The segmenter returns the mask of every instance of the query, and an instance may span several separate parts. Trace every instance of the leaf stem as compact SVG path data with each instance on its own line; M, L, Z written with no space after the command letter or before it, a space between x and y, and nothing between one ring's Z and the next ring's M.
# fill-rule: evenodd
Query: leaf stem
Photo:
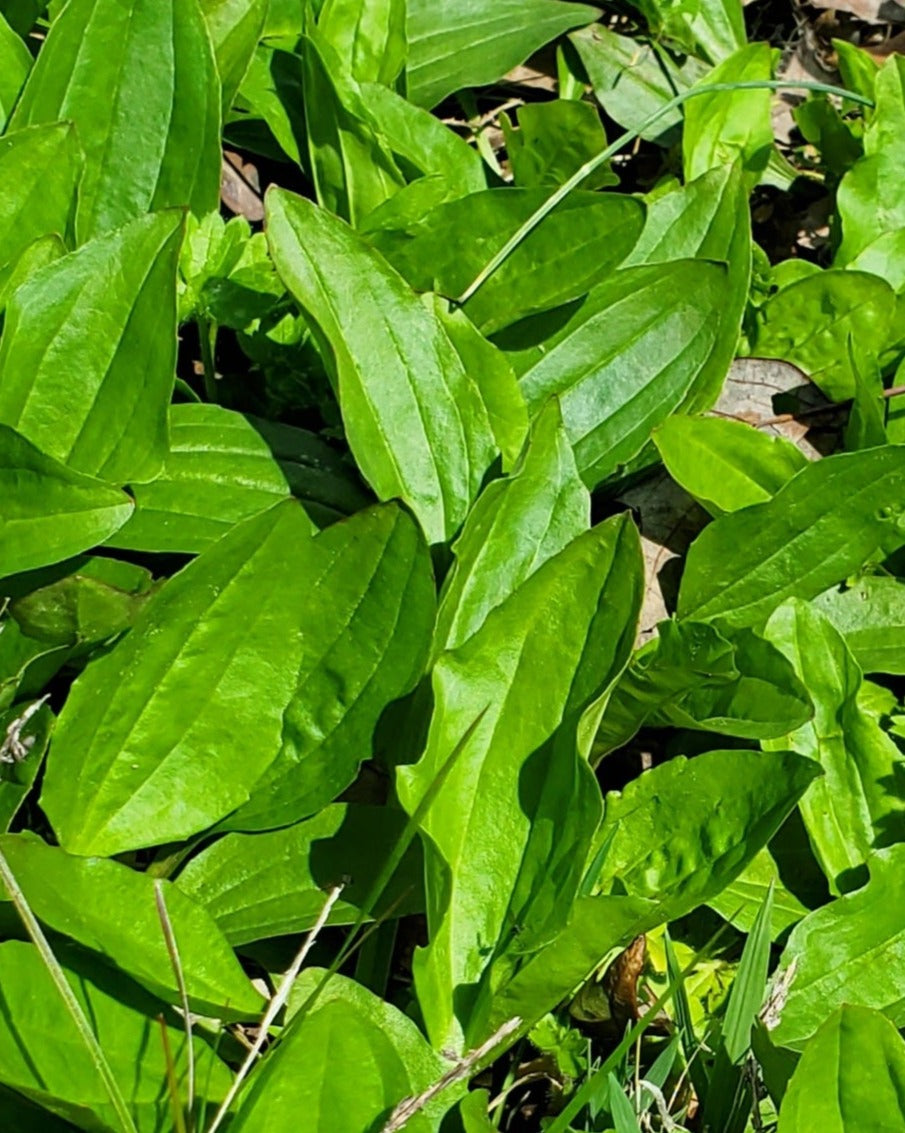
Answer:
M713 83L681 92L664 104L639 126L625 132L601 152L588 160L538 207L481 270L474 279L454 302L459 308L467 302L523 241L570 192L583 182L586 177L618 153L623 147L637 138L663 117L690 99L701 95L742 90L773 90L798 89L840 96L852 102L869 107L874 105L873 101L865 96L841 87L814 81L770 80L748 80L736 82Z
M182 962L169 913L166 904L162 880L154 880L154 888L156 905L166 946L170 959L179 992L185 1024L187 1065L187 1106L190 1128L195 1099L195 1063L192 1030L192 1018Z
M109 1097L123 1130L127 1133L137 1133L137 1129L115 1077L93 1030L23 893L2 851L0 851L0 877L25 927L57 989L79 1033Z

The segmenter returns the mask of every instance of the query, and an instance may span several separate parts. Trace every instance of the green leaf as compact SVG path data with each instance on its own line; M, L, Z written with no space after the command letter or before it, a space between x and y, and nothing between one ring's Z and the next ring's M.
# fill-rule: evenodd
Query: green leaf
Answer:
M677 606L680 616L707 619L718 617L732 625L760 625L786 597L811 598L847 577L879 552L886 556L905 543L905 523L900 527L901 499L905 490L905 447L891 445L855 453L834 455L808 465L770 500L713 521L693 543L688 553Z
M897 1027L905 1024L905 969L899 960L905 943L905 844L874 853L869 861L870 881L858 891L839 898L805 917L792 931L774 980L773 1007L766 1019L774 1043L798 1051L836 1009L844 1004L875 1008L887 1015Z
M15 32L24 38L32 29L38 17L46 6L44 0L0 0L0 10Z
M768 500L809 462L799 448L781 436L772 437L745 423L722 418L700 418L673 416L665 421L652 436L669 475L715 517Z
M0 419L57 459L75 469L118 483L151 477L159 472L166 449L166 413L173 386L176 351L176 266L182 235L182 214L174 210L141 218L43 269L16 291L7 309L0 351Z
M830 620L843 637L856 662L863 671L905 675L905 584L899 578L868 575L855 581L849 588L828 590L814 599L813 606Z
M485 166L478 151L431 113L414 105L390 89L378 83L364 82L360 87L367 113L375 128L384 137L402 171L410 181L413 175L437 175L442 177L452 196L463 196L486 188ZM374 219L373 214L364 226L370 228Z
M702 3L675 4L668 0L635 0L634 4L645 16L656 35L675 41L691 54L698 54L715 64L747 44L741 0L706 0Z
M719 892L736 877L769 840L819 773L817 764L793 752L712 751L689 760L681 755L643 773L622 791L606 794L604 819L595 839L595 847L607 845L600 876L596 880L596 893L619 892L660 903L662 922L679 918Z
M690 99L684 108L683 162L686 181L691 181L709 170L741 160L749 188L756 184L768 161L773 145L773 128L771 120L772 93L769 89L755 90L751 89L703 95ZM697 85L707 85L714 83L772 79L775 51L766 43L753 43L742 47L707 74Z
M761 357L782 359L799 367L831 400L840 401L853 397L856 391L847 354L848 339L869 344L879 354L889 341L895 309L895 294L887 283L875 275L849 270L827 270L801 279L783 288L762 306L752 352Z
M769 640L785 653L808 690L815 709L814 718L797 731L767 745L796 750L818 761L825 773L799 804L815 854L835 893L850 889L853 873L864 863L873 847L905 839L905 801L896 798L896 784L905 772L905 761L892 740L857 702L863 676L840 634L824 616L800 600L784 604L771 616L765 631Z
M470 379L439 321L383 259L360 241L344 224L306 201L282 190L268 193L268 238L277 268L289 288L316 325L333 360L336 386L348 441L362 472L381 499L400 497L412 508L431 542L445 541L459 526L495 453L491 424L478 385Z
M130 487L137 506L131 519L107 544L119 548L150 551L198 552L211 545L232 526L274 505L291 493L301 500L307 512L321 522L329 522L368 503L368 498L351 479L336 453L312 433L290 426L265 421L211 404L187 403L169 407L170 444L161 473L155 480Z
M702 61L689 56L680 64L666 50L629 36L621 36L600 23L570 34L570 41L576 49L590 81L595 96L609 116L626 129L639 129L643 138L665 144L674 140L672 133L683 120L683 111L677 108L646 128L643 123L677 94L689 88L710 70Z
M460 0L456 5L439 8L428 0L408 0L406 29L409 47L406 75L407 97L417 105L432 108L450 94L463 88L493 83L543 45L570 29L593 21L599 13L598 9L575 3L554 3L549 0Z
M617 517L576 538L529 577L460 648L443 655L433 669L434 711L426 752L416 765L397 769L400 798L411 815L473 720L479 721L421 823L430 847L427 853L427 892L430 944L415 960L416 990L433 1043L462 1046L464 1032L474 1039L484 1038L476 1000L490 996L500 973L517 955L550 938L564 922L581 878L587 846L599 819L600 791L586 762L577 752L576 729L582 710L624 665L633 640L641 593L641 568L637 534L627 517ZM461 985L471 985L467 993L452 994Z
M884 233L868 244L845 266L850 270L868 273L881 277L899 294L905 289L905 228Z
M385 141L373 128L360 89L331 47L319 36L303 40L303 81L309 158L319 204L356 227L367 214L392 196L405 183Z
M607 141L599 113L590 102L560 99L544 103L527 103L519 108L517 129L511 127L505 114L501 117L508 154L516 185L527 188L536 187L558 188L584 164L606 148ZM594 171L581 183L580 188L591 190L618 183L618 178L609 167L603 166Z
M820 1028L808 1043L787 1088L780 1112L778 1133L806 1133L811 1130L827 1133L881 1133L896 1130L905 1109L905 1044L893 1025L878 1012L860 1006L842 1005Z
M644 216L642 204L629 196L578 192L570 194L524 241L463 307L466 313L484 334L491 334L527 316L556 307L584 295L594 284L606 279L630 251L641 230ZM549 195L546 189L488 189L440 205L427 215L412 234L405 231L372 234L372 241L416 290L435 290L452 299L461 294L481 269Z
M529 424L527 407L514 371L506 355L481 334L462 310L452 307L438 296L433 295L433 308L464 367L467 375L476 382L486 407L495 441L501 453L503 471L509 471L518 458L526 438Z
M397 1103L426 1089L442 1076L446 1063L432 1051L411 1018L352 981L335 975L313 1010L291 1026L242 1097L230 1127L231 1133L255 1133L265 1126L269 1133L292 1133L299 1128L299 1114L305 1114L305 1133L347 1133L351 1130L379 1129ZM437 1102L405 1123L410 1133L432 1133L449 1098L442 1096ZM302 994L312 991L324 972L311 968L303 974L296 989Z
M810 719L811 709L808 693L781 652L748 629L725 635L708 623L663 621L656 639L640 650L609 693L592 750L596 761L629 741L644 724L695 729L752 739L779 736Z
M478 630L492 610L504 603L534 572L590 527L590 499L578 473L572 451L562 425L558 403L553 399L538 415L519 463L508 478L490 482L474 505L453 548L455 561L444 581L434 638L436 652L460 646Z
M318 37L332 47L357 82L372 82L391 87L404 67L407 52L406 33L406 0L379 0L363 5L357 0L325 0L320 9L317 24Z
M728 1133L743 1133L752 1107L744 1092L745 1073L741 1063L750 1054L753 1029L764 1001L770 960L771 940L770 927L774 892L770 887L746 941L727 1001L704 1105L704 1120L709 1128L720 1129Z
M413 690L424 670L435 614L434 586L428 549L419 530L408 514L394 504L370 508L324 530L298 550L298 569L307 586L295 604L293 629L300 639L295 668L295 689L284 711L280 751L253 786L250 800L221 825L236 830L268 829L294 822L334 799L353 781L361 762L371 755L374 728L387 705Z
M717 339L709 360L703 367L681 407L683 413L701 412L716 403L737 347L751 282L753 251L748 193L740 161L714 169L686 185L654 198L648 205L645 227L639 240L626 262L626 266L691 257L725 261L728 266L728 277L723 296Z
M584 482L592 488L613 474L645 446L652 430L683 402L708 362L718 336L726 283L725 265L681 259L671 263L623 269L596 287L562 326L548 340L519 376L530 412L534 413L551 395L559 396L564 420Z
M270 0L200 0L200 7L209 31L221 87L223 113L228 111L247 71L256 47L263 33Z
M0 132L3 129L27 77L32 64L31 54L23 41L10 26L4 16L0 12Z
M13 128L63 120L73 121L86 156L85 172L80 184L77 229L80 243L151 210L187 205L200 216L216 207L219 195L220 159L220 90L211 43L197 0L71 0L53 23L12 118ZM151 81L147 69L149 58L157 61Z
M95 645L129 628L150 596L151 575L143 569L109 559L81 557L71 561L70 568L61 576L37 585L24 594L13 594L8 610L26 635L55 646Z
M847 450L865 449L888 443L889 439L886 428L886 401L880 367L875 357L857 348L850 338L846 344L846 353L851 377L855 392L853 401L844 433L844 445Z
M750 932L759 910L762 906L768 892L773 889L773 901L770 926L770 937L774 940L808 914L808 908L782 883L777 864L766 847L758 853L732 882L707 901L708 906L713 909L742 932Z
M29 441L5 425L0 425L0 497L3 501L3 513L0 517L0 577L56 563L100 543L124 524L132 513L133 502L121 491L90 477L76 472L44 454Z
M314 818L276 831L254 834L229 834L213 843L191 861L178 877L177 886L206 909L233 946L261 939L306 931L314 925L324 905L324 890L344 879L349 879L340 900L333 906L327 924L354 924L362 905L405 827L405 814L395 809L347 804L328 805ZM423 862L419 844L414 842L374 909L374 916L397 916L423 911Z
M42 268L59 260L66 254L66 249L60 237L55 234L50 234L36 239L24 249L15 261L10 264L6 270L0 271L0 312L4 311L14 292Z
M156 904L154 879L116 862L97 858L77 858L30 835L0 835L0 846L33 912L45 925L100 954L166 1003L179 1004L179 986L175 979ZM193 1010L224 1019L256 1018L263 1005L210 914L171 883L160 882L179 952L188 996ZM0 899L9 900L1 887Z
M0 138L0 269L12 265L33 241L47 234L68 235L75 206L76 187L81 173L81 155L75 130L69 122L17 131ZM7 273L0 270L0 281Z
M35 946L16 941L0 943L0 992L5 1008L0 1026L0 1080L35 1102L91 1131L121 1128L103 1082ZM61 948L58 955L74 994L88 1016L140 1132L147 1133L166 1127L172 1118L166 1086L166 1061L160 1037L160 1003L81 953ZM200 1096L217 1101L229 1088L231 1072L202 1041L194 1040L196 1081ZM171 1016L166 1021L177 1083L184 1097L187 1083L187 1037Z
M900 55L892 54L876 74L874 96L876 107L864 135L864 155L844 176L838 188L837 206L842 228L842 239L834 261L838 266L847 264L882 235L905 228L905 204L898 189L905 163L905 62Z
M76 854L105 854L182 839L215 823L247 799L253 784L279 751L283 711L293 694L301 644L297 634L298 603L306 590L300 571L311 526L298 505L287 501L236 527L165 584L131 630L109 653L94 660L74 683L60 716L45 775L42 805L63 847Z

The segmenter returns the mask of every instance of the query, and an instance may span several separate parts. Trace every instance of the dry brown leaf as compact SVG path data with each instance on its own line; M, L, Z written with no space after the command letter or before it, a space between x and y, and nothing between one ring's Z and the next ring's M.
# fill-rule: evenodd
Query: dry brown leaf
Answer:
M264 212L259 175L256 167L250 162L245 163L239 154L225 150L221 168L221 183L220 194L222 203L234 213L245 217L252 223L264 220Z
M811 5L816 8L846 12L865 22L872 23L905 22L905 7L893 0L810 0Z

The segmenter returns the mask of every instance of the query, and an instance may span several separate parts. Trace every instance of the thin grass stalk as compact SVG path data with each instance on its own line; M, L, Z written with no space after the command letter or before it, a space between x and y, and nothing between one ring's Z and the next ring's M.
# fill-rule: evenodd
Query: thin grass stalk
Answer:
M584 179L667 114L681 106L690 99L702 95L743 90L773 90L798 89L839 96L857 104L873 108L874 102L865 96L841 87L813 81L773 80L747 80L736 82L715 83L689 89L678 94L645 119L641 125L625 132L601 152L588 160L535 210L484 267L454 302L459 308L466 303L524 240L568 194L582 183Z
M192 1125L192 1116L195 1099L195 1065L192 1032L192 1018L184 975L184 971L177 943L167 908L161 880L156 880L154 884L155 900L163 934L180 997L185 1026L187 1061L187 1107L190 1129Z
M187 1133L182 1103L180 1096L171 1044L169 1040L169 1034L164 1014L159 1014L158 1019L161 1029L161 1038L164 1054L167 1084L173 1116L175 1133Z
M344 888L344 884L338 884L330 890L316 922L306 937L301 948L281 981L262 1018L256 1038L211 1124L207 1133L215 1133L227 1115L228 1111L242 1084L259 1056L275 1018L284 1005L305 960L319 933L324 926L332 909Z
M138 1133L127 1104L91 1026L24 895L10 868L5 855L0 850L0 877L23 923L62 999L78 1031L108 1095L124 1133Z

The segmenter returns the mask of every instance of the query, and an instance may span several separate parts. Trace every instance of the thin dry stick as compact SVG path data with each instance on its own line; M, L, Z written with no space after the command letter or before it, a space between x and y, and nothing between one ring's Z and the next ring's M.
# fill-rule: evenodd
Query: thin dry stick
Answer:
M344 888L344 883L331 888L319 916L290 967L285 974L278 989L272 998L261 1022L256 1040L236 1076L209 1128L207 1133L215 1133L225 1118L231 1105L267 1039L270 1027L284 1004L304 962L319 933L324 926L332 909Z
M163 1014L159 1014L158 1019L161 1030L161 1039L164 1052L167 1082L174 1122L175 1133L186 1133L186 1128L175 1068L175 1061L173 1057L166 1020Z
M192 1021L183 969L176 939L166 905L162 882L157 879L154 883L155 900L165 942L177 984L185 1022L187 1059L187 1082L189 1126L191 1129L195 1095L195 1068L192 1035Z
M463 1057L437 1081L419 1095L405 1099L396 1106L388 1121L383 1127L381 1133L398 1133L412 1117L418 1113L438 1095L453 1084L469 1076L471 1072L496 1046L520 1027L522 1022L521 1018L514 1017L505 1023L483 1044Z
M138 1133L129 1108L91 1026L25 897L9 866L5 856L0 850L0 877L26 929L53 981L84 1043L113 1106L123 1130L127 1133Z

